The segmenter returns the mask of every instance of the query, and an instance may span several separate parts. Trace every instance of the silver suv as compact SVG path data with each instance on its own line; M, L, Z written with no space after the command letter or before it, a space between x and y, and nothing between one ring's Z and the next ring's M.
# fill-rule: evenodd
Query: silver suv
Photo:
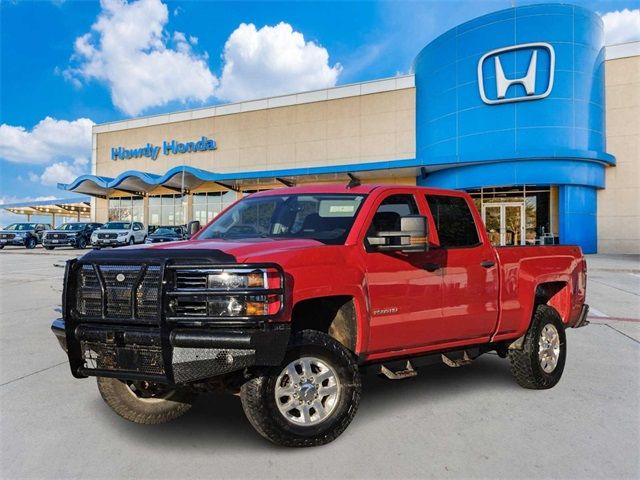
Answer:
M95 248L107 247L108 246L113 247L138 244L145 242L147 235L147 230L141 222L112 221L105 224L100 228L94 231L91 237L91 245Z

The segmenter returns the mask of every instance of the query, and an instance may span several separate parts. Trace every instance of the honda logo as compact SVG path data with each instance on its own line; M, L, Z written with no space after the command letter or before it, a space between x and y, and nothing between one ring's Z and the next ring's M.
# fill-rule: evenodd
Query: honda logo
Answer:
M539 99L547 97L551 92L554 80L555 58L555 53L551 44L541 42L516 45L493 50L483 55L479 60L477 70L480 96L483 102L489 105ZM530 50L530 55L527 70L524 76L513 78L506 78L501 57L504 53ZM539 59L539 53L548 53L548 79L544 91L540 92L542 87L536 84ZM487 70L491 71L491 60L493 60L493 66L495 74L495 95L487 93L485 82L485 63L489 62ZM507 97L508 90L516 85L521 85L524 89L526 95Z

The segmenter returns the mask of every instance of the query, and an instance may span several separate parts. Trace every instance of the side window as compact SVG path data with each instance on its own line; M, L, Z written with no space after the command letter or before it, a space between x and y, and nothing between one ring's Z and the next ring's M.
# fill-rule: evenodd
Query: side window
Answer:
M455 197L435 195L427 195L426 198L430 209L433 216L441 247L469 247L477 245L480 243L474 219L467 203L463 197Z
M389 196L381 203L374 216L369 230L369 234L382 231L400 231L400 218L409 215L417 215L419 212L414 196L407 194L398 194Z

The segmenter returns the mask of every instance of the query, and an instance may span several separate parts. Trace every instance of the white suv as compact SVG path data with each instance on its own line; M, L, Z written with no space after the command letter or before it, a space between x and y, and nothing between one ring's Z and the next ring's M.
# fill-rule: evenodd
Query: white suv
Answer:
M139 244L145 242L147 235L147 230L141 222L132 222L112 221L105 224L101 227L93 232L91 236L91 245L95 248L99 248L109 246L114 247L118 246Z

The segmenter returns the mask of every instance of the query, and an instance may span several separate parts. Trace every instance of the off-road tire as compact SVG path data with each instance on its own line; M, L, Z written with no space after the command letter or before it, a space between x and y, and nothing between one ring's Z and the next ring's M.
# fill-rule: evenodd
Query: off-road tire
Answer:
M37 245L37 239L33 238L35 237L31 237L26 240L25 247L28 249L35 249Z
M539 305L535 311L528 331L525 336L522 350L509 350L508 355L512 374L520 386L529 389L548 389L553 387L559 382L564 369L567 351L566 336L563 323L555 309L546 305ZM549 373L545 372L540 363L539 352L539 343L542 330L548 324L554 325L560 338L560 351L558 361L554 370Z
M305 330L293 335L283 365L266 369L242 385L240 395L244 411L250 423L260 435L276 444L289 447L307 447L323 445L331 442L341 435L351 422L358 408L362 389L359 369L354 354L338 342L326 334L312 330ZM292 361L303 356L313 356L329 364L336 372L340 381L340 394L335 408L329 416L319 424L307 426L294 425L285 419L278 409L275 398L275 387L277 379L282 369Z
M54 250L55 247L51 246L45 246L43 247L47 250Z
M125 382L113 378L97 377L98 389L103 399L112 410L124 419L140 424L159 424L171 421L185 414L192 407L193 395L183 390L175 390L165 399L158 399L154 402L150 402L139 399L129 388Z

